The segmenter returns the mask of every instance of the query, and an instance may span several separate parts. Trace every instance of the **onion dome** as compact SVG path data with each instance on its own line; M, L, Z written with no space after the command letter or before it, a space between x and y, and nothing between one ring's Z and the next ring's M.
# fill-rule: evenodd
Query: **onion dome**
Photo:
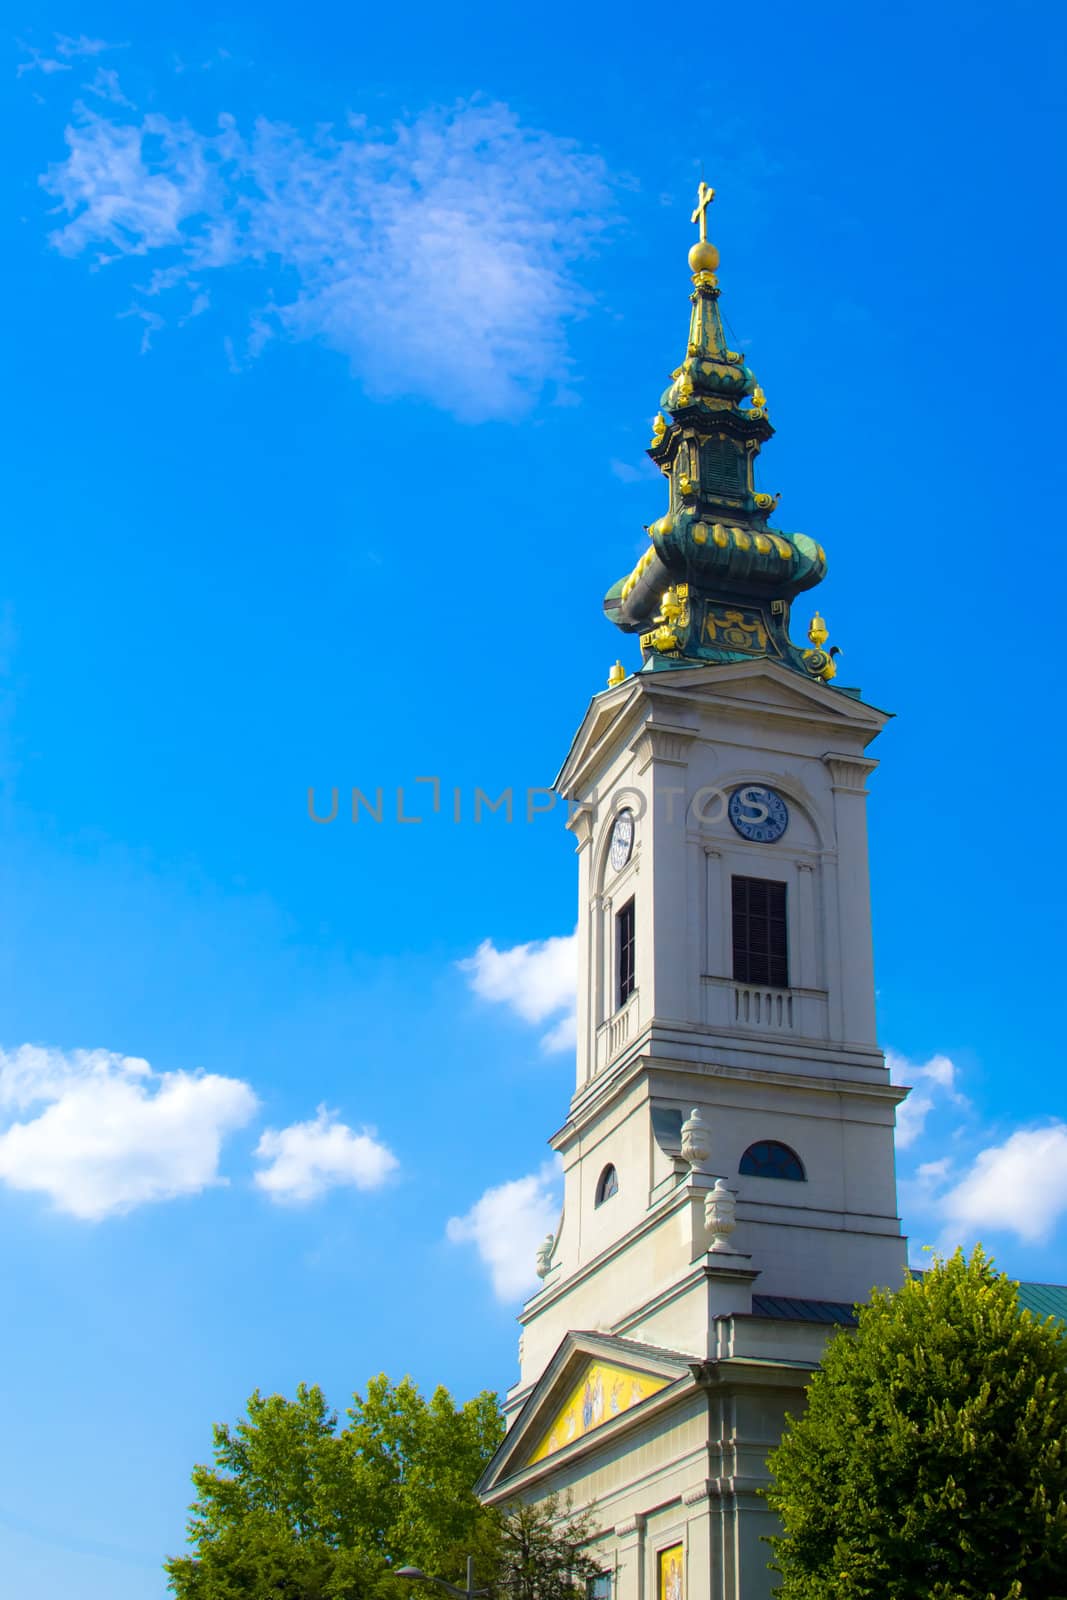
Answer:
M817 585L826 573L826 551L812 538L769 526L780 497L757 491L754 482L754 461L773 433L765 394L739 353L728 348L719 308L718 249L706 238L706 214L715 192L702 182L692 219L701 235L688 254L693 283L687 353L662 396L648 453L669 482L669 510L647 528L651 543L632 571L612 585L604 601L605 612L623 631L640 634L646 669L763 657L772 657L811 678L822 676L788 637L789 606L798 594Z

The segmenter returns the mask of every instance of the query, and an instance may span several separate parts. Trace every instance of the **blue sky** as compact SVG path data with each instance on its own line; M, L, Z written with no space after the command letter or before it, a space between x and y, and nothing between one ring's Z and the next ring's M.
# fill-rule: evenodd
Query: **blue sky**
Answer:
M881 1037L914 1094L901 1137L901 1211L915 1244L982 1238L1016 1276L1066 1280L1067 1147L1063 1097L1058 702L1058 534L1042 523L1062 492L1063 223L1055 197L1064 47L1061 11L1048 5L766 6L658 20L638 6L254 7L23 6L11 24L4 136L6 551L1 583L4 934L0 946L0 1203L5 1260L0 1562L12 1594L159 1600L161 1556L181 1546L190 1467L251 1390L320 1381L337 1404L378 1369L467 1393L512 1381L520 1280L507 1239L538 1239L555 1217L545 1139L566 1110L574 863L560 813L473 816L473 792L546 786L612 660L635 655L600 616L600 595L630 564L663 497L643 454L650 416L686 333L688 214L701 165L720 191L712 220L730 329L767 390L778 435L763 455L762 486L783 492L780 520L827 545L832 573L818 595L851 681L898 716L879 742L871 825ZM386 819L314 825L305 799L382 787Z

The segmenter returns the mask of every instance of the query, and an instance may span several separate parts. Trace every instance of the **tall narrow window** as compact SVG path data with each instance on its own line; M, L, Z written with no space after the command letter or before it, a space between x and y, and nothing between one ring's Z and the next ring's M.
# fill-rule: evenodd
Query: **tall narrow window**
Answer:
M617 1007L622 1007L636 988L635 967L635 902L631 898L616 915Z
M733 970L736 981L785 988L789 985L786 901L786 884L769 880L735 876L732 880Z

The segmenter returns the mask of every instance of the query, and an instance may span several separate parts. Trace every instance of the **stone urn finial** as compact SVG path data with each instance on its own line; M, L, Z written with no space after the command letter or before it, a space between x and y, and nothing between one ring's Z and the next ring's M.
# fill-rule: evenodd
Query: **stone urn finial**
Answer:
M705 1220L708 1232L712 1235L711 1252L730 1252L729 1240L736 1226L736 1200L722 1177L716 1179L714 1186L707 1194L705 1200Z
M555 1245L555 1236L550 1232L536 1251L536 1270L539 1278L544 1279L550 1270L551 1260Z
M694 1173L704 1173L710 1152L710 1130L698 1108L693 1108L688 1119L683 1124L681 1130L681 1157L687 1162Z

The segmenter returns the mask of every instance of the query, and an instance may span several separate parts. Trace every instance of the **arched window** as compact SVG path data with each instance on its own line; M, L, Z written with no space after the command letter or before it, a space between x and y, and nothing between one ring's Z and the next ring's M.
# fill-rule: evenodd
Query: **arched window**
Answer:
M598 1207L618 1192L618 1176L614 1165L609 1164L602 1172L597 1184L595 1196L595 1205Z
M795 1181L805 1181L804 1168L798 1157L790 1148L779 1142L767 1140L755 1143L746 1150L740 1161L739 1175Z

